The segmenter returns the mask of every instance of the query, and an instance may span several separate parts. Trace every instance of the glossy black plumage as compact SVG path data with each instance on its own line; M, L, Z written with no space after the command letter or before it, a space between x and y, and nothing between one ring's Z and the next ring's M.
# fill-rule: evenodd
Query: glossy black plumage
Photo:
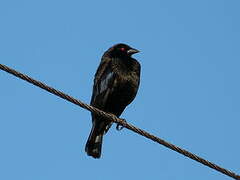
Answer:
M135 97L139 86L140 78L140 65L137 60L133 59L131 55L140 51L134 49L129 46L125 44L117 44L112 47L105 52L102 58L99 66L95 75L92 98L91 99L91 105L100 109L106 112L109 112L119 117L124 110L127 105L130 104ZM100 158L102 145L103 136L108 130L111 126L112 123L99 116L92 114L92 129L86 144L85 150L87 154L95 158Z

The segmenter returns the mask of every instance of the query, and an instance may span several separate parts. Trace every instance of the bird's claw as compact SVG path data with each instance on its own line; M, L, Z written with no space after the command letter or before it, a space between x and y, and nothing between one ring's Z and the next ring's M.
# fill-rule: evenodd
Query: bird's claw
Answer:
M117 124L116 129L117 130L119 131L123 129L125 127L121 126L123 125Z
M125 127L120 124L117 124L116 126L116 130L120 131ZM127 121L123 119L124 123L125 122Z

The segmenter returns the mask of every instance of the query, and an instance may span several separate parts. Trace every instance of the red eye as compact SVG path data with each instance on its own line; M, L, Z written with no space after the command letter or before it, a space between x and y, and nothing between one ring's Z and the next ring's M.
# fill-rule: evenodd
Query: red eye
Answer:
M121 51L125 51L125 48L120 48Z

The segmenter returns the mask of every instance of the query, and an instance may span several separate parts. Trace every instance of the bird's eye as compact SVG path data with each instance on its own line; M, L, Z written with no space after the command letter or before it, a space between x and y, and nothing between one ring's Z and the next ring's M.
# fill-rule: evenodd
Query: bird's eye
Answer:
M120 48L121 51L125 51L125 48L121 47L123 48Z

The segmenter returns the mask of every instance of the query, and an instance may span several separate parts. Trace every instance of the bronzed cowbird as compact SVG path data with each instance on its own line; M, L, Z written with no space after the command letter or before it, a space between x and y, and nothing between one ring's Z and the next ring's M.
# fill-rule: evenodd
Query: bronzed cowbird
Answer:
M103 55L99 66L96 72L94 80L93 91L91 101L91 105L102 110L113 114L119 117L126 107L128 105L132 102L135 97L137 93L140 81L140 66L139 62L135 59L131 57L134 54L139 52L138 50L131 47L125 44L116 44L107 50ZM86 145L85 150L88 155L96 158L100 158L102 145L103 136L108 130L111 126L112 122L96 114L92 113L92 128L88 139Z

